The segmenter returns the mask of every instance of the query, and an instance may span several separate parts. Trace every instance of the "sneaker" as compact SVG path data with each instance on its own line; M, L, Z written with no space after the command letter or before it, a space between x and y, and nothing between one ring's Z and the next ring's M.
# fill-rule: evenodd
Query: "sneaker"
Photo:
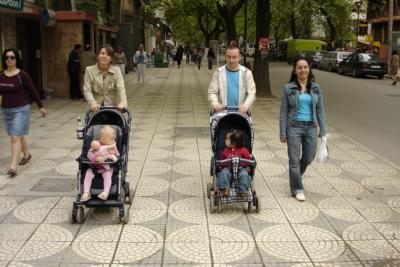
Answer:
M229 189L225 188L227 189L221 189L221 193L223 197L225 197L229 196Z
M296 193L295 197L298 201L302 202L306 200L305 196L303 192L298 192L300 193Z
M89 200L91 198L89 193L85 193L81 196L80 201L81 201L85 202Z
M108 193L104 192L103 192L97 196L99 198L103 200L107 200L108 198Z

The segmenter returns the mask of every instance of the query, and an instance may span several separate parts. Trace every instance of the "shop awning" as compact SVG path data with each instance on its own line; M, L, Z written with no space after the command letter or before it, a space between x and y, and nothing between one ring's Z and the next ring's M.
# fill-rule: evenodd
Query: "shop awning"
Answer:
M112 26L103 24L97 24L97 28L100 30L116 33L120 30L118 29L120 28Z
M56 20L61 21L61 20L68 21L84 21L93 22L95 21L95 17L89 14L84 11L56 11Z

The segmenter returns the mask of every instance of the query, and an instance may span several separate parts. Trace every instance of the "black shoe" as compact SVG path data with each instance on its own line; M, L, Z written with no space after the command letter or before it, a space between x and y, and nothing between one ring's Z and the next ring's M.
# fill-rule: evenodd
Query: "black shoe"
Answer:
M390 85L396 85L397 83L398 82L394 82Z
M17 171L15 169L11 169L11 167L6 174L11 178L15 177L17 175Z
M32 157L32 156L30 153L29 156L27 158L23 157L18 164L20 165L24 165L29 162Z

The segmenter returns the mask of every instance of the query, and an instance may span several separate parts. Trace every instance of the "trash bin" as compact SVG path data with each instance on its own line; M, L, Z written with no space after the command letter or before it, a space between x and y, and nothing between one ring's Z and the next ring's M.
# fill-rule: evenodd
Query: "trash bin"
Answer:
M47 88L43 90L45 99L47 100L51 100L54 92L54 89L50 88Z

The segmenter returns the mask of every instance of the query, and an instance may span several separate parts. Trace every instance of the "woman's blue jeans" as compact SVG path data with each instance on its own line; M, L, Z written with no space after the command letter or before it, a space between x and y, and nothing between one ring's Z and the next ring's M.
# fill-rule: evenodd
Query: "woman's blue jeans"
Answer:
M230 188L232 181L232 177L231 168L226 167L221 170L217 175L217 186L219 189L223 189ZM238 177L239 183L238 192L248 192L249 190L250 185L251 181L251 177L250 176L245 168L239 167L238 173Z
M289 163L289 172L290 188L293 195L304 191L303 190L302 176L305 172L307 167L313 160L315 158L317 145L317 139L318 135L317 131L317 127L311 124L302 123L298 123L295 125L288 125L287 130L287 140Z

